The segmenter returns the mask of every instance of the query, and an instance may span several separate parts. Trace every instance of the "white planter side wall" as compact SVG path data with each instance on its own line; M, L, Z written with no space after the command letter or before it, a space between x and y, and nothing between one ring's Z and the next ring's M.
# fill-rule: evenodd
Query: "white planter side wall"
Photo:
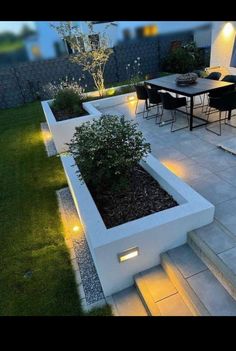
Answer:
M108 296L133 285L134 281L133 276L138 273L144 270L160 264L160 255L168 250L179 246L187 242L187 234L191 229L189 228L195 229L212 222L213 218L212 213L214 211L205 211L187 215L183 218L177 219L163 225L157 226L151 229L137 233L131 237L129 236L120 240L94 249L96 260L96 266L105 295ZM121 263L118 262L117 254L133 247L139 247L139 256Z
M69 156L61 156L62 163L65 171L70 189L85 232L94 261L103 289L105 295L108 296L133 284L133 276L137 273L145 269L152 267L160 262L160 254L167 250L178 246L186 242L186 236L187 232L212 222L214 214L214 206L171 172L150 154L144 163L142 160L142 164L145 168L180 204L179 206L163 211L108 229L106 228L98 210L85 184L81 184L76 173L77 167L71 167L75 164L73 158ZM140 253L138 256L120 264L116 255L123 251L138 246Z

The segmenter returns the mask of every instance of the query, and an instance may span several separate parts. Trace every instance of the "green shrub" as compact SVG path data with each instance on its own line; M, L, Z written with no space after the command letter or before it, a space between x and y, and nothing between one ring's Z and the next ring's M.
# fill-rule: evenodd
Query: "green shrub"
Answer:
M65 89L59 91L56 95L52 105L53 109L57 111L66 111L72 113L80 113L83 111L82 106L83 99L80 95L76 93L73 89L69 88L65 88Z
M168 72L175 73L187 73L204 66L204 58L201 51L196 45L194 42L190 42L186 44L176 48L172 49L162 62L162 68Z
M123 116L121 117L113 115L104 115L99 119L95 119L91 122L87 122L76 128L76 131L69 145L69 149L76 161L80 169L81 174L79 179L84 179L86 183L94 189L94 191L98 192L108 188L112 191L117 191L126 188L129 184L130 175L135 165L151 151L149 143L146 143L141 131L137 131L137 125L130 121L125 121Z

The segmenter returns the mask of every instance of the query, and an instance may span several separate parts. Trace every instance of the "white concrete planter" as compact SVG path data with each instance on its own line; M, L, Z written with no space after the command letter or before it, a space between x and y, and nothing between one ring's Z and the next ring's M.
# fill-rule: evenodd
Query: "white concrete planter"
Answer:
M70 142L75 132L75 127L80 126L82 123L93 120L95 118L99 118L103 115L99 110L99 108L104 108L120 104L121 104L130 100L127 100L131 97L135 98L137 94L133 92L121 95L114 96L97 100L82 103L83 107L89 114L84 116L77 117L61 121L57 121L54 115L50 106L53 100L46 100L41 102L41 103L47 123L51 133L58 153L64 152L68 150L66 143Z
M195 229L212 222L215 210L214 206L171 172L150 154L146 160L140 163L161 185L180 205L160 212L158 212L144 217L109 229L107 229L92 197L85 183L81 183L78 178L78 168L75 164L73 157L69 156L60 156L67 179L88 243L103 289L105 296L108 296L132 285L134 275L139 272L154 266L160 263L160 254L172 248L179 246L186 242L187 232ZM124 262L120 263L117 256L125 250L138 247L139 255Z

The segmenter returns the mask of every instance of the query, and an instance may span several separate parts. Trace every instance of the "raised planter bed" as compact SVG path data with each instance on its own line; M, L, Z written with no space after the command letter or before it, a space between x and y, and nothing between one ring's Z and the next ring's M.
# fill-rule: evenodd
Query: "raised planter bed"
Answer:
M96 100L89 101L82 104L83 108L89 113L87 115L63 120L58 122L55 117L51 108L52 100L46 100L41 102L44 113L48 126L53 137L54 142L58 153L64 152L68 150L66 143L69 143L71 140L75 131L75 127L80 125L85 122L89 121L95 118L99 118L103 115L99 110L99 108L104 108L128 102L130 98L136 98L136 92L130 92L132 93L123 94L100 99ZM92 92L89 96L96 96L96 92Z
M81 183L78 177L79 170L75 163L73 157L62 155L61 159L73 199L82 223L88 243L102 286L105 296L108 296L132 285L133 283L133 276L141 271L152 267L160 263L160 254L172 248L179 246L186 242L187 232L195 229L212 222L214 215L214 206L171 172L150 154L145 161L141 160L140 165L174 198L178 205L174 207L107 229L92 197L85 183ZM134 248L138 255L123 262L119 259L125 251Z

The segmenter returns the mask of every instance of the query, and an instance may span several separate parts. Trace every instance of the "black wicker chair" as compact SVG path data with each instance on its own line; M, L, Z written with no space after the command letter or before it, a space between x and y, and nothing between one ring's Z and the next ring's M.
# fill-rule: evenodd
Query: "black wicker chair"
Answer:
M215 134L220 136L221 134L221 130L222 112L226 112L226 115L233 110L236 109L236 91L232 91L227 93L226 93L219 97L210 97L209 99L209 103L210 109L213 108L219 111L219 119L217 122L219 122L219 133L218 133L213 130L209 129L208 125L204 128L209 131ZM236 127L226 122L227 118L227 117L224 118L225 124L232 126L230 127ZM207 121L209 121L209 113L208 112L208 116ZM211 123L215 123L215 122L211 122Z
M159 109L162 105L161 106L162 102L161 97L159 93L158 88L150 84L145 84L146 89L148 96L148 105L147 114L146 118L148 119L156 117L156 124L157 122L158 117L160 117L161 113ZM156 105L157 110L156 114L149 116L149 112L153 106L154 108Z
M137 98L137 102L135 110L135 115L140 114L138 113L143 113L143 119L144 117L145 109L147 112L148 108L148 96L147 91L144 85L135 85L135 87ZM137 113L137 110L140 99L141 101L145 101L144 106L144 107L143 111Z
M221 73L219 72L211 72L207 77L206 75L205 79L218 80L220 79L221 75ZM205 113L207 113L208 108L209 104L209 100L207 105L204 105L205 101L206 94L203 95L202 111L203 113L204 111L204 107L207 106Z
M221 80L225 82L229 82L234 83L234 85L221 88L214 91L214 90L209 93L208 96L208 108L207 106L206 112L207 114L216 112L213 110L212 112L212 108L210 111L209 100L211 98L215 98L220 97L229 92L231 92L235 90L236 84L236 75L226 75L226 76Z
M174 132L189 127L189 122L187 106L187 101L185 97L181 97L179 98L173 97L170 93L166 93L160 92L160 94L162 102L162 106L163 108L160 120L160 124L159 125L160 127L164 125L172 123L171 124L171 132ZM186 112L187 124L186 126L175 129L173 129L174 124L176 121L176 110L181 107L185 107L184 106L186 107ZM170 110L172 118L171 119L164 122L162 121L163 111L164 110Z
M221 73L219 72L212 72L207 76L204 78L206 79L219 80L221 76Z

